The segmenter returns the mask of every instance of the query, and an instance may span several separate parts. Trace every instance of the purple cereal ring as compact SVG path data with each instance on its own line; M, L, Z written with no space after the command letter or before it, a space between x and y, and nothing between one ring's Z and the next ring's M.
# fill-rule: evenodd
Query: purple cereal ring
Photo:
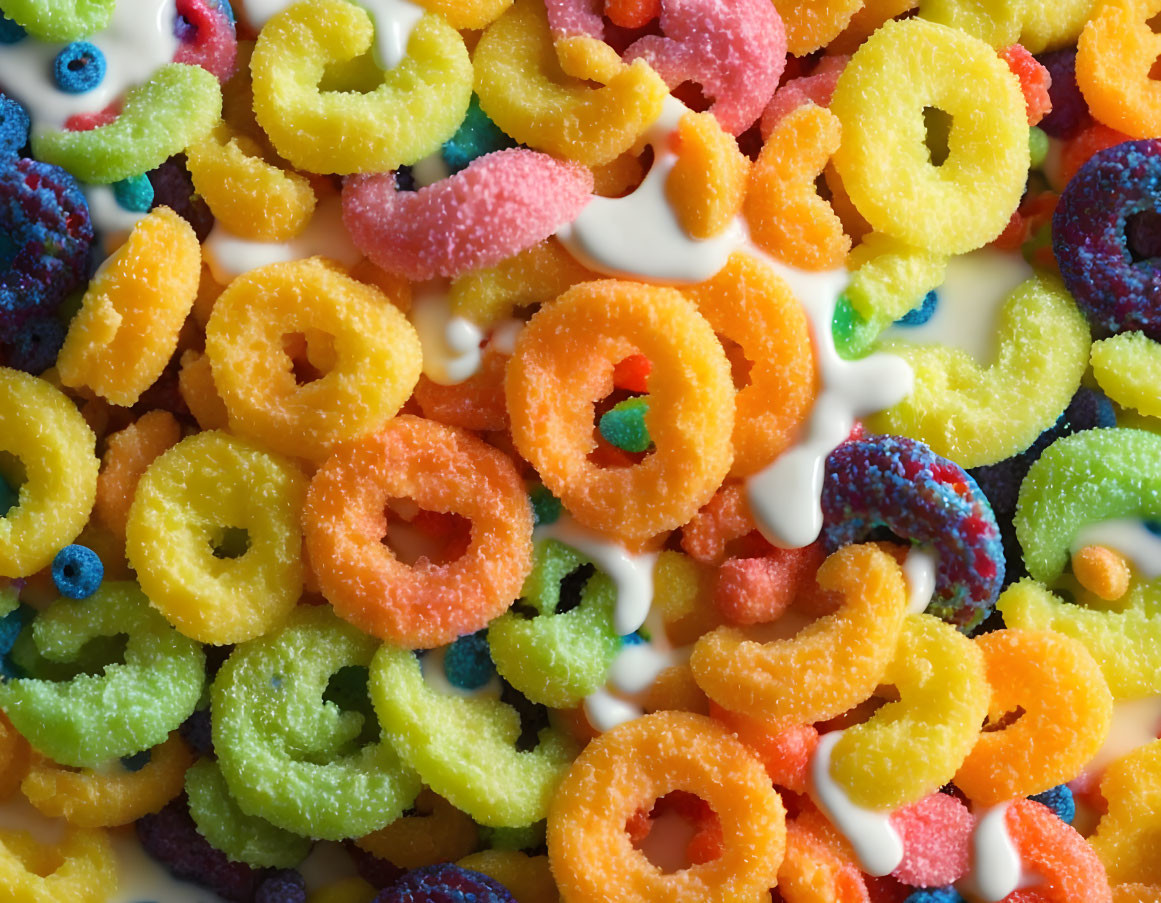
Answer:
M1095 154L1066 186L1054 216L1052 228L1053 249L1067 287L1095 330L1106 335L1139 330L1154 341L1161 341L1161 138L1122 143Z
M828 457L822 497L823 534L828 553L848 544L864 541L878 528L886 528L901 539L932 546L937 554L935 589L926 611L967 632L979 625L992 610L1002 586L1005 567L1000 532L988 501L971 476L955 463L937 455L921 442L896 436L871 436L842 444Z
M508 890L496 880L482 874L450 864L441 864L410 871L394 884L375 897L373 903L516 903Z
M561 226L575 218L591 197L593 174L585 167L526 149L505 149L477 159L460 172L416 192L397 191L394 173L350 177L342 191L343 219L355 245L379 267L417 281L457 276L474 269L491 266L546 239Z

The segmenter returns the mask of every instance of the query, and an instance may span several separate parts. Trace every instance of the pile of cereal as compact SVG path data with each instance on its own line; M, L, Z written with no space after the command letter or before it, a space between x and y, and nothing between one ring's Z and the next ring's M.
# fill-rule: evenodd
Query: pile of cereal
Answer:
M232 0L0 0L0 901L7 903L1045 903L1161 902L1161 0Z

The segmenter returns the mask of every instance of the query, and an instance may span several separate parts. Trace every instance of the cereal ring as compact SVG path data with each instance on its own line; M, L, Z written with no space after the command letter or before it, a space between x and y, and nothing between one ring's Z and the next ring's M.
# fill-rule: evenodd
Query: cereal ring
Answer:
M64 168L82 181L97 184L113 183L151 170L210 131L221 116L221 90L216 77L197 66L167 64L155 72L148 82L131 90L119 115L110 122L82 131L37 130L32 137L32 150L37 158Z
M513 6L486 30L474 52L475 86L483 110L504 132L522 144L591 166L610 162L631 148L662 111L662 102L669 92L660 77L643 61L613 69L596 89L564 74L553 50L552 34L544 11L536 0L516 0Z
M349 277L320 257L256 269L234 280L216 302L207 327L206 348L213 370L214 383L229 412L231 428L286 454L323 460L337 443L367 435L393 416L407 399L419 377L422 353L417 335L404 316L378 290ZM321 332L320 347L334 349L327 360L316 350L318 368L326 375L300 386L285 351L284 336L298 332L310 336Z
M591 172L583 167L525 149L501 150L473 161L465 170L415 192L398 192L396 175L389 173L348 179L343 190L343 220L355 245L380 267L415 281L457 276L474 269L496 265L513 255L534 246L551 236L561 225L574 219L590 198L593 185Z
M31 757L31 750L29 744L4 715L0 714L0 801L6 801L16 792L28 771ZM5 673L6 678L12 675Z
M357 842L359 847L402 868L413 869L461 859L475 851L479 843L479 829L469 816L429 789L423 788L413 805L416 814L406 815L377 831L360 838Z
M867 721L846 729L834 747L830 773L856 804L873 809L891 809L917 802L949 782L973 747L988 707L989 690L983 654L978 647L951 626L929 615L911 615L905 621L894 657L880 681L896 687L901 698L878 709Z
M957 29L987 43L997 50L1018 42L1020 26L1019 20L1020 8L1026 0L1015 2L987 3L977 0L919 0L919 14L923 19L945 26Z
M334 840L362 836L393 821L410 805L420 790L419 777L401 762L394 748L385 739L377 740L372 716L346 710L323 698L333 675L345 668L363 668L370 665L377 643L338 619L325 607L297 608L283 628L235 649L218 674L211 692L214 748L231 794L246 813L259 816L286 830L311 837ZM280 712L276 720L267 716L270 711Z
M1156 206L1161 203L1161 139L1123 143L1095 154L1065 188L1052 222L1053 249L1065 281L1076 302L1097 330L1109 333L1140 331L1153 340L1161 340L1161 318L1154 301L1161 289L1161 264L1151 259L1146 238L1139 247L1131 227L1135 218L1156 216Z
M923 444L903 437L883 436L847 442L837 448L828 459L821 504L824 517L824 538L829 551L864 539L873 528L885 525L896 535L916 543L931 543L938 554L934 595L926 610L967 632L982 622L990 614L1003 583L1004 561L999 531L988 501L969 474L952 461L937 456Z
M95 499L98 464L95 454L95 437L71 401L49 383L18 371L0 367L0 451L17 458L23 470L24 483L12 482L19 489L18 504L0 518L0 576L26 577L50 564L59 549L77 537L88 519ZM14 474L4 473L10 481Z
M691 238L709 239L722 233L732 224L743 207L751 161L738 149L737 141L720 126L710 113L685 113L680 118L677 129L678 156L665 184L666 196L681 226Z
M375 31L370 15L359 6L337 0L309 0L279 13L263 26L251 59L255 116L281 155L299 168L317 173L385 172L415 162L432 153L453 134L466 113L471 94L472 64L460 35L437 15L425 15L410 37L407 56L401 64L384 72L367 93L320 90L327 66L351 61L370 49Z
M133 423L121 430L105 437L105 451L98 480L94 516L116 536L123 540L130 509L141 476L152 462L181 439L181 427L169 411L149 411Z
M974 826L974 819L970 810L958 797L945 793L934 793L890 815L891 824L903 842L904 859L891 875L903 883L918 887L938 887L958 881L969 871L971 859L971 837Z
M457 863L461 867L487 875L498 881L508 889L517 903L560 903L560 898L546 856L530 856L518 851L502 850L484 850L460 859Z
M1161 865L1155 856L1155 842L1161 798L1161 742L1154 741L1117 760L1108 767L1100 783L1101 794L1108 803L1107 813L1103 815L1089 841L1106 868L1111 882L1115 884L1130 883L1161 884Z
M104 566L98 554L85 546L73 544L65 547L54 558L51 569L53 582L59 594L63 597L80 600L90 597L101 584L104 576Z
M1076 53L1074 49L1063 49L1040 56L1040 62L1048 69L1051 80L1049 88L1052 109L1040 124L1040 128L1053 138L1069 139L1093 125L1093 120L1075 78Z
M390 422L375 435L344 445L313 477L303 517L308 552L323 593L341 616L381 639L414 648L432 648L481 629L509 607L531 567L531 510L524 487L510 459L465 431L405 415ZM435 566L422 558L414 567L403 564L381 540L385 532L384 508L389 498L410 498L427 510L456 513L473 521L471 543L463 555L446 565Z
M499 882L485 875L471 871L450 863L445 863L414 870L376 896L376 903L443 903L454 900L475 901L482 903L514 903L513 897Z
M458 30L470 29L475 30L485 28L502 15L512 5L512 0L418 0L419 4L431 12L441 15L454 28Z
M229 426L228 412L214 384L211 363L208 355L190 350L182 353L178 383L179 392L184 402L202 430L227 430Z
M1161 36L1155 33L1149 22L1161 9L1156 0L1101 0L1080 36L1076 61L1076 78L1092 113L1099 121L1134 138L1161 138L1161 87L1150 73L1161 51Z
M306 478L290 461L275 456L246 441L218 432L205 432L183 440L151 463L139 483L126 526L126 554L152 604L185 635L214 644L238 642L263 634L281 622L296 604L303 586L302 539L298 521L306 490Z
M509 366L506 389L514 443L575 518L589 527L636 543L688 521L710 497L730 468L732 453L729 439L733 426L733 388L727 360L708 322L675 290L607 279L576 286L536 313L520 336ZM638 465L604 470L586 458L593 449L593 403L610 392L613 365L637 351L651 360L650 407L646 423L657 450ZM561 404L559 399L571 397L579 403Z
M858 211L877 229L911 245L944 254L967 252L995 238L1007 224L1023 193L1030 160L1024 98L1014 73L984 43L955 30L919 19L888 22L855 53L836 85L830 108L842 123L843 139L833 161ZM943 109L952 116L948 158L939 166L933 166L925 139L924 109L928 107Z
M1040 879L1034 888L1015 890L1004 899L1010 903L1070 903L1081 900L1091 903L1112 903L1112 894L1104 867L1094 850L1076 830L1062 821L1047 807L1029 800L1016 800L1006 810L1004 816L1008 833L1019 854L1025 869Z
M806 56L827 45L844 30L862 4L860 0L839 0L835 3L824 0L775 0L774 5L785 25L787 51L794 56Z
M58 844L42 845L26 831L0 831L0 883L9 899L23 903L105 903L118 886L117 860L107 835L103 831L69 827Z
M113 15L116 0L4 0L3 13L31 35L45 42L67 42L77 40L107 27Z
M508 418L504 393L504 379L508 355L485 349L479 371L457 385L440 385L422 374L412 396L424 417L447 425L475 431L507 430Z
M935 452L969 468L992 464L1021 452L1056 421L1079 387L1086 365L1091 341L1086 322L1062 284L1050 276L1038 275L1022 284L1007 297L998 317L995 358L989 366L982 366L966 351L945 346L913 345L903 339L880 341L878 346L902 357L910 364L915 376L913 392L899 404L866 420L870 430L912 437L928 444Z
M707 903L756 899L776 883L786 844L785 810L756 757L724 728L704 716L669 711L646 716L605 733L591 743L570 770L552 802L548 823L549 858L563 898L573 903L615 898L624 903L671 900L698 900ZM624 828L629 817L675 789L695 794L710 805L721 821L722 855L708 862L665 875L633 846Z
M1151 417L1161 417L1161 349L1161 345L1140 333L1124 333L1095 343L1092 347L1091 362L1094 375L1101 388L1113 401Z
M765 467L790 445L814 404L817 389L809 327L804 311L792 292L772 268L748 254L735 254L719 274L708 282L681 289L718 335L738 344L750 365L747 385L735 394L736 414L732 438L735 459L728 476L743 478Z
M204 656L199 645L175 632L149 605L147 599L133 583L105 583L92 598L81 602L61 600L35 619L31 633L35 649L53 662L73 662L87 642L98 637L128 636L122 664L110 663L95 674L81 674L65 681L21 678L0 685L0 704L11 721L38 751L65 765L90 769L162 743L194 709L204 685Z
M383 645L371 665L370 691L383 731L406 762L420 773L425 784L481 824L499 827L528 825L544 818L558 783L576 754L568 737L550 727L539 731L536 748L523 752L516 746L521 734L521 720L515 708L493 697L452 695L427 685L418 659L409 651Z
M126 243L91 281L80 310L73 318L57 363L62 384L72 387L86 386L115 404L131 407L160 376L177 347L178 334L189 313L197 293L201 267L201 248L191 226L169 208L159 207L138 222Z
M179 20L175 27L181 42L173 62L199 66L214 74L222 83L226 82L234 72L237 54L237 37L231 9L228 2L221 3L217 0L177 0L176 6Z
M89 770L78 772L39 756L35 757L20 786L22 793L41 813L51 818L62 817L74 825L86 828L108 827L128 824L149 813L157 812L181 793L186 771L195 759L189 748L177 733L173 732L164 743L152 751L148 763L138 771L130 771L121 762L111 770Z
M762 643L749 640L738 629L721 627L697 640L690 663L698 684L714 702L732 711L768 720L778 726L816 722L833 718L870 697L892 659L906 613L906 592L902 574L893 558L872 545L848 546L831 555L818 571L817 582L823 589L843 594L844 603L836 613L819 618L790 639ZM838 647L851 651L837 662L832 651Z
M835 829L815 809L807 808L792 821L787 821L786 853L778 872L778 891L787 903L867 903L869 899L863 874L853 859L849 847Z

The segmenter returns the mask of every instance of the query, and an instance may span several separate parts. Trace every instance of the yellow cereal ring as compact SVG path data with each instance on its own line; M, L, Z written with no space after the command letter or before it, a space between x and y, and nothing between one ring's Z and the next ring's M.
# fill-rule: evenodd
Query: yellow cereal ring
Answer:
M1161 344L1151 340L1142 333L1124 333L1093 343L1091 361L1094 375L1102 390L1119 405L1133 409L1146 416L1161 417Z
M513 440L521 454L536 468L541 478L577 520L594 529L638 543L687 522L713 494L730 468L732 457L730 438L734 423L733 386L726 357L710 325L677 290L606 279L577 286L537 312L521 334L508 369L506 388ZM613 365L638 351L651 361L650 404L644 419L656 450L640 463L625 468L602 468L587 459L595 447L593 404L613 391Z
M508 889L517 903L559 903L560 897L546 856L531 856L519 851L494 849L481 851L460 859L457 863L460 867L481 873L498 881Z
M871 808L892 809L918 801L948 783L972 748L987 709L989 691L983 656L978 647L952 626L934 616L909 615L900 634L899 646L881 682L896 686L901 699L884 705L867 721L847 729L834 748L831 773L857 804Z
M0 802L6 800L16 791L28 770L31 752L28 742L11 723L5 715L0 714Z
M841 265L850 248L850 241L829 203L817 194L815 182L840 144L841 126L838 119L827 109L808 103L781 119L767 140L752 172L745 210L752 237L756 244L794 266L807 269L825 269Z
M247 441L216 432L205 432L187 438L158 458L142 476L130 513L126 533L126 552L148 599L180 632L198 641L217 644L236 643L262 635L280 623L296 604L303 588L302 539L299 521L308 481L290 461L268 453ZM233 542L244 545L240 555Z
M805 56L827 45L845 29L855 14L863 4L863 0L773 0L784 25L788 52L795 56Z
M1161 83L1149 75L1161 52L1161 34L1156 34L1147 22L1161 10L1156 0L1100 0L1080 37L1076 62L1076 80L1093 114L1101 122L1133 138L1161 137Z
M256 269L235 280L217 300L207 329L206 350L212 364L214 383L229 412L231 429L257 439L276 451L322 461L337 443L369 434L394 415L409 397L420 375L422 353L417 334L403 314L376 289L353 279L319 257ZM317 356L313 362L326 375L305 385L298 385L283 343L285 335L317 331L331 336L334 361Z
M926 20L956 29L984 41L994 48L1001 49L1017 42L1020 29L1018 0L944 0L919 0L919 15Z
M23 794L40 812L49 817L62 817L74 825L85 828L109 827L128 824L147 814L157 812L183 791L185 773L194 760L194 756L180 735L174 732L167 741L153 750L150 761L138 771L131 772L118 765L110 769L79 771L61 766L48 759L37 756L20 786Z
M548 855L563 899L569 903L592 903L614 899L621 903L663 903L667 901L697 901L701 903L733 903L762 900L775 884L786 841L785 809L758 758L731 733L712 719L687 713L664 712L627 722L595 739L572 766L553 799L548 818ZM678 789L705 799L721 821L722 853L717 858L666 875L639 850L635 849L626 831L626 821L641 808L648 810L655 800Z
M281 155L298 168L318 173L386 172L416 161L439 150L442 143L452 137L467 112L471 94L472 66L461 35L436 15L425 15L410 37L406 59L396 67L381 73L381 80L367 93L319 90L327 66L356 59L370 49L375 31L370 16L360 6L340 0L310 0L299 3L270 19L262 29L251 59L255 116Z
M428 788L424 788L411 806L415 813L405 815L383 828L364 836L356 842L359 847L404 869L413 869L458 859L475 851L479 843L478 829L472 818Z
M1019 4L1021 28L1019 43L1031 53L1037 54L1050 50L1075 44L1087 22L1092 16L1095 0L1022 0Z
M677 160L666 182L666 195L683 229L693 238L706 239L716 236L732 223L741 209L746 194L751 162L739 149L735 138L721 128L716 118L710 113L688 113L682 116L678 126L679 147Z
M1108 803L1108 811L1101 819L1089 841L1104 865L1111 883L1161 884L1161 858L1157 854L1158 839L1161 835L1161 741L1155 741L1137 749L1109 766L1100 784L1101 794Z
M217 220L232 233L250 240L271 242L288 240L302 232L309 222L315 210L316 198L309 181L303 175L285 171L263 159L262 149L256 142L222 122L207 136L191 145L186 151L187 165L195 188Z
M641 135L660 115L668 87L648 65L641 60L612 72L602 87L595 88L565 74L557 57L543 4L535 0L517 0L513 7L487 29L474 52L475 86L483 110L503 131L522 144L592 166L608 163L634 146Z
M870 697L893 659L906 614L906 590L902 574L894 558L874 545L851 545L838 550L824 562L816 577L822 590L841 593L844 600L838 611L812 622L792 638L764 643L748 640L742 631L724 626L698 639L690 663L698 683L712 700L727 709L780 724L817 722L833 718ZM839 648L845 652L838 658L835 653Z
M49 845L41 844L25 831L0 831L0 894L13 903L106 903L117 887L117 862L109 840L104 831L69 827L60 843Z
M11 486L19 488L18 504L0 519L0 577L26 577L50 564L57 552L78 536L88 519L95 502L99 461L95 454L96 437L72 402L48 382L16 370L0 367L0 462L10 455L17 463L12 472L6 469L3 474Z
M894 340L881 345L909 362L915 375L913 392L899 404L867 420L873 431L920 439L938 453L968 468L995 463L1023 451L1045 430L1052 426L1073 396L1087 367L1090 339L1088 324L1059 279L1043 274L1025 282L1010 294L999 315L996 357L989 366L982 366L967 351L942 345L922 346Z
M1012 724L999 730L983 731L953 780L974 805L989 806L1017 797L1034 795L1075 778L1104 742L1112 717L1112 697L1097 663L1081 643L1057 633L1006 629L985 634L973 640L984 656L991 693L988 717L995 724L1006 714L1021 709L1024 713Z
M772 268L747 254L734 254L727 265L713 280L683 289L716 333L738 344L751 364L748 384L737 393L735 401L737 411L733 433L734 461L729 476L743 478L766 466L791 444L814 404L817 388L809 326L804 311L790 289Z
M419 4L432 13L440 15L456 30L476 30L485 28L502 15L512 4L512 0L418 0Z
M851 55L872 34L887 21L902 15L919 6L919 0L866 0L861 7L852 17L848 25L840 35L827 45L827 55Z
M919 19L887 22L854 55L840 77L829 108L842 122L842 143L834 157L835 166L859 212L878 230L909 244L942 254L963 253L997 237L1008 223L1024 190L1030 159L1025 101L1017 78L988 45L961 32ZM941 166L933 166L927 145L924 109L940 108L952 116L948 156Z
M214 384L211 364L208 355L188 349L183 354L180 361L181 368L179 372L178 387L183 400L198 423L199 427L204 430L226 430L229 426L228 412Z
M160 376L177 347L178 335L197 295L201 271L201 247L191 226L171 209L160 206L139 221L125 244L96 275L85 293L81 309L73 319L56 364L63 384L72 387L86 386L113 403L131 407Z

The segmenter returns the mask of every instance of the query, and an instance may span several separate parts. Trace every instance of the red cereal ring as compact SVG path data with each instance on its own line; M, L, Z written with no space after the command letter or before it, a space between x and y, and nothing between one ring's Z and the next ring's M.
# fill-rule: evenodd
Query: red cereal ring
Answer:
M532 511L522 482L510 458L465 431L411 416L400 416L373 435L341 446L313 477L303 515L307 552L323 593L339 615L367 633L407 648L429 648L451 643L460 636L479 630L505 611L518 596L532 565ZM438 565L421 558L413 567L402 563L382 540L386 533L387 501L410 497L425 510L457 514L472 521L471 541L466 552L455 561Z

